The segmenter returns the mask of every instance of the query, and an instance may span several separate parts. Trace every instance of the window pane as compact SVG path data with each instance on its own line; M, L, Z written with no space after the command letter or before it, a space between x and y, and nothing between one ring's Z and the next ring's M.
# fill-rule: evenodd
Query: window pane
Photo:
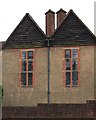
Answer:
M78 83L78 72L72 72L72 82L73 86L76 86Z
M65 50L65 58L70 58L71 56L71 51L69 50Z
M26 85L26 73L22 73L21 75L21 79L22 85Z
M33 51L28 51L28 59L33 59Z
M66 70L70 70L70 59L66 59Z
M32 71L33 69L32 61L28 61L28 71Z
M26 61L22 61L22 71L26 71Z
M22 51L22 59L26 59L26 51Z
M72 70L78 70L78 63L77 59L72 59Z
M28 73L28 85L32 85L32 73Z
M77 58L78 56L78 50L76 49L72 49L72 58Z
M70 72L66 72L66 86L70 86Z

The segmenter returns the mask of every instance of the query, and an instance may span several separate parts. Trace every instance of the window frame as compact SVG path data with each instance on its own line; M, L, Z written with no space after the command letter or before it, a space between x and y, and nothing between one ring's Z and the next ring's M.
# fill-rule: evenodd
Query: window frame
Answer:
M76 87L80 85L80 48L74 47L70 48L72 47L65 47L67 48L63 48L63 61L62 59L63 63L63 82L65 87ZM72 66L72 62L73 58L72 55L72 51L73 49L77 49L78 50L77 53L78 54L77 58L74 58L77 60L78 64L78 69L77 70L73 70ZM70 58L66 58L69 60L70 60L70 70L66 70L66 61L65 52L66 50L70 50L71 51L70 56L71 54ZM74 72L78 72L78 80L77 85L73 85L72 82L72 73ZM70 72L70 85L67 86L66 83L66 73L69 72Z
M35 79L34 75L35 63L35 50L33 49L24 49L20 50L20 67L19 76L20 86L25 87L33 87L34 85L34 77ZM28 71L28 61L31 61L29 60L31 59L28 60L28 52L31 51L33 52L33 56L31 60L32 62L32 66L33 70L32 71ZM26 71L22 71L22 60L23 62L22 57L22 52L25 51L26 53L26 60L25 58L26 64ZM22 73L26 73L26 85L23 85L22 83L22 79L21 81L22 77ZM32 85L29 85L28 82L28 74L31 73L32 73Z

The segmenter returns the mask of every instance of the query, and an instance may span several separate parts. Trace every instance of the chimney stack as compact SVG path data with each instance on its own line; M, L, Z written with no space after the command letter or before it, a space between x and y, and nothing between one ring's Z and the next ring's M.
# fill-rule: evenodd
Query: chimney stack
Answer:
M58 11L57 11L56 15L57 13L57 28L60 26L64 19L66 15L66 10L65 12L62 8Z
M54 34L55 26L55 12L54 12L50 9L48 9L50 10L45 13L46 25L46 33L49 38L53 32Z

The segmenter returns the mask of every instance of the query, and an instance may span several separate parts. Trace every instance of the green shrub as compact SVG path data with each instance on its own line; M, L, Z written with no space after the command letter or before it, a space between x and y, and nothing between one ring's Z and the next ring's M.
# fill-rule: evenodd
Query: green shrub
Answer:
M0 86L0 107L2 102L3 96L3 88L4 87Z

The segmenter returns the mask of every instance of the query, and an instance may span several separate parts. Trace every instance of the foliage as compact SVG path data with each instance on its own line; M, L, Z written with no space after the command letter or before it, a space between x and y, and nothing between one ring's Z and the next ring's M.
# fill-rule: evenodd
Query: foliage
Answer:
M0 107L1 105L3 96L2 95L2 89L3 89L1 85L0 87Z

